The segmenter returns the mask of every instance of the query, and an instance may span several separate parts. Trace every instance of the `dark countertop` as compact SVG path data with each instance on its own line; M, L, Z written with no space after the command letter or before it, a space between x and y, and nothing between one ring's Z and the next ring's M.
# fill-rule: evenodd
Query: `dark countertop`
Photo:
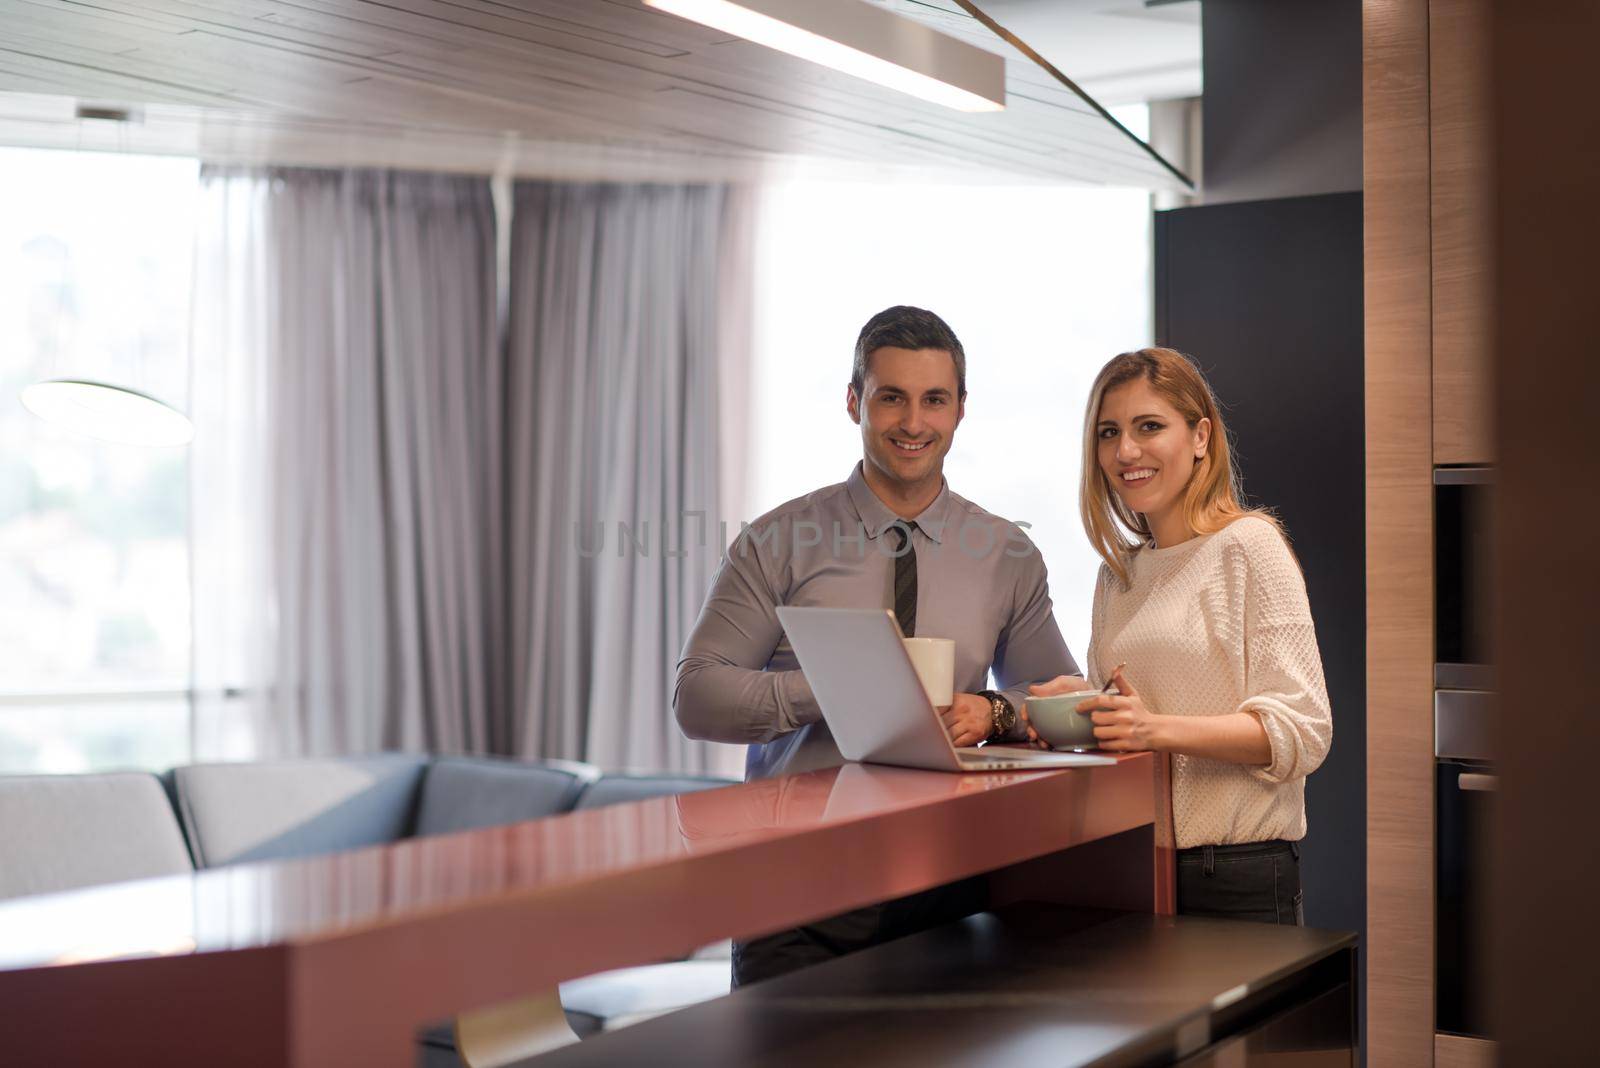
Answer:
M1352 934L1216 920L1028 905L985 914L735 992L729 996L572 1045L527 1062L529 1067L639 1063L661 1064L799 1066L857 1062L878 1065L1110 1065L1168 1063L1277 1010L1302 991L1324 991L1349 978Z

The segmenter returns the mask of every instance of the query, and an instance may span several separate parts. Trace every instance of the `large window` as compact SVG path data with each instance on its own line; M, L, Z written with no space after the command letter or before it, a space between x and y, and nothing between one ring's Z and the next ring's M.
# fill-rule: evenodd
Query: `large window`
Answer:
M913 304L931 309L949 321L967 350L969 400L945 471L952 489L997 514L1028 523L1049 568L1057 620L1080 662L1087 648L1093 587L1099 560L1087 544L1077 512L1083 409L1093 375L1111 355L1151 343L1151 204L1145 191L982 186L948 187L809 182L773 187L764 196L756 278L750 510L754 515L817 487L843 480L862 453L859 433L844 413L851 351L857 331L870 315L892 304ZM1142 115L1121 116L1135 129Z
M193 206L198 165L195 161L0 148L0 442L0 772L171 766L189 757L189 632L186 455L183 449L144 449L98 442L55 429L27 412L18 401L21 388L42 378L109 374L167 396L182 389L188 329Z

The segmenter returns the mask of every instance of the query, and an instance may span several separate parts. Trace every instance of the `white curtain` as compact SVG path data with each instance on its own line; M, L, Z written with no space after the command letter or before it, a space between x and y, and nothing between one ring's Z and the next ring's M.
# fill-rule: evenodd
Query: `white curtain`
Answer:
M197 226L191 325L190 414L197 430L190 452L190 529L194 759L247 759L265 751L266 698L273 683L267 494L263 492L267 460L266 420L267 370L265 205L269 181L210 172L202 176Z
M441 751L506 751L510 743L504 692L501 359L495 312L495 218L486 179L370 171L242 170L208 167L203 171L194 310L192 407L198 425L191 464L195 622L196 751L199 757L343 753L395 748Z
M729 353L746 324L749 198L723 187L522 182L515 185L509 314L508 381L511 667L516 753L588 759L605 767L737 772L742 755L732 747L687 741L678 729L669 706L676 661L707 590L722 543L720 521L738 528L729 489L740 475L721 461L722 381L744 352Z

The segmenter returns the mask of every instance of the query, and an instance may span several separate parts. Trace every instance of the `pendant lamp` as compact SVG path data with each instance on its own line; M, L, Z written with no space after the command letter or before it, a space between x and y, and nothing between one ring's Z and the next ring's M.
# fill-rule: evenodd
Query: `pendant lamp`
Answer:
M21 402L36 416L58 427L101 440L141 446L168 447L186 444L194 437L193 423L183 412L154 396L128 386L86 378L53 378L31 384L21 391Z
M182 410L151 392L145 380L150 377L141 358L128 359L101 352L61 352L59 343L51 376L24 387L20 396L22 404L34 415L55 426L96 439L139 446L172 447L188 443L195 436L192 422ZM83 121L111 121L125 124L134 117L127 110L80 106L77 112L81 133ZM65 284L58 281L57 326L66 315Z

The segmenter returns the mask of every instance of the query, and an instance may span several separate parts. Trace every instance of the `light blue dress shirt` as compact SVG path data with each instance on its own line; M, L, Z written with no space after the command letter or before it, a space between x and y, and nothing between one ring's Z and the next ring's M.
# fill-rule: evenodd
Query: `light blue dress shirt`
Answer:
M690 737L749 745L747 779L838 765L842 760L775 613L777 605L892 608L896 540L883 534L898 517L870 489L858 464L848 480L786 503L747 526L729 548L678 665L674 706L679 724ZM1024 530L951 492L948 484L916 520L912 541L918 564L917 636L955 639L957 693L984 691L991 671L999 689L1019 708L1030 684L1079 671L1054 621L1044 561Z

